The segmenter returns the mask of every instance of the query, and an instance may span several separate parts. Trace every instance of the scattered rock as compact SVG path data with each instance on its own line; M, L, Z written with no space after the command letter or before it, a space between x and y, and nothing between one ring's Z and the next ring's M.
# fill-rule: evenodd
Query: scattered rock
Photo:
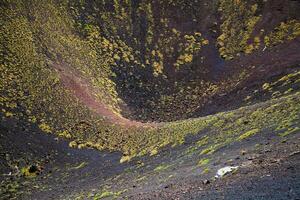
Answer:
M168 189L169 187L169 185L167 185L163 188Z
M241 155L245 155L247 152L245 150L241 150L240 153Z
M203 179L203 184L206 185L210 184L210 181L206 179L204 181Z
M247 167L253 164L253 162L251 161L246 161L242 163L243 168L244 167Z
M258 154L254 154L249 156L248 155L247 160L253 160L259 157Z
M238 166L225 166L227 167L220 168L217 172L216 176L214 177L219 178L220 178L238 169Z
M300 154L300 151L294 151L296 152L291 152L293 153L289 154L289 156L293 156L299 154Z
M228 159L230 160L226 161L226 164L231 165L233 164L234 160L232 159Z

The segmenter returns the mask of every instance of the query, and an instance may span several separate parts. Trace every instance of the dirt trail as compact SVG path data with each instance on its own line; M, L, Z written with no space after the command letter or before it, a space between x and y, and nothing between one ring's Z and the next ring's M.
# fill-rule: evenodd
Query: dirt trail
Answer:
M153 127L159 125L156 123L145 123L127 119L115 113L111 110L103 103L93 95L97 93L97 89L92 87L86 79L81 75L73 69L64 64L59 64L55 63L57 64L53 64L54 69L59 73L61 80L64 86L73 93L75 97L79 99L83 104L96 113L100 115L108 121L117 124L129 127L135 126L138 127Z

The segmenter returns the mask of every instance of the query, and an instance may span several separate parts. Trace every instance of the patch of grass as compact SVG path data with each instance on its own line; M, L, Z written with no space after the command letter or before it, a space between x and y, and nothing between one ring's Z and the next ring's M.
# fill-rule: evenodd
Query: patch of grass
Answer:
M52 131L51 127L47 124L45 123L41 123L40 125L39 123L39 127L43 132L47 133L51 133Z
M169 165L161 165L157 166L154 170L156 172L164 171L165 170L169 168L171 166Z
M293 127L295 128L290 128L284 132L279 134L282 138L283 137L287 136L291 134L298 133L296 132L300 133L300 128L298 127Z
M208 136L204 136L204 137L200 139L200 140L196 142L197 147L200 147L206 145L208 142L209 137Z
M108 191L103 191L98 198L94 198L94 200L99 199L101 199L114 196L114 192Z
M115 192L106 190L102 191L100 194L94 195L96 196L92 199L97 200L106 198L110 198L109 197L113 199L114 199L118 198L121 194L127 191L127 189L123 189L125 190Z
M238 137L238 140L243 140L256 134L261 130L259 129L253 129L249 131L247 131L247 132L243 134Z
M271 90L272 88L269 83L264 83L262 87L263 90Z
M129 162L130 161L132 157L127 155L126 156L122 156L120 160L120 163Z
M8 183L1 185L1 198L6 199L10 199L14 197L14 195L18 195L19 191L20 193L21 186L19 182L20 181L14 180L13 180Z
M36 177L38 172L40 171L37 169L38 167L34 165L31 166L29 166L21 168L21 173L24 177L31 178Z
M217 144L212 145L207 148L202 150L200 153L200 155L208 154L208 155L213 153L217 150L218 150L219 147L221 147L221 144L217 143Z
M266 46L271 47L269 46L274 46L286 42L284 41L292 40L296 38L300 35L300 22L299 20L291 19L293 20L289 20L286 22L281 22L279 26L274 29L273 31L264 37L264 42Z
M210 169L209 168L205 168L202 172L202 174L206 174L210 172Z
M154 149L150 151L150 156L154 156L154 155L158 154L158 152L157 148L154 148Z
M210 159L206 158L201 159L198 163L198 166L202 166L200 167L207 165L210 161Z
M75 170L83 168L89 164L87 162L83 162L81 163L77 166L70 168L73 170L74 169Z
M78 145L79 144L75 141L71 141L69 144L69 147L74 148L76 148Z
M142 176L140 177L134 181L138 182L142 181L148 178L146 176Z
M237 56L242 52L247 53L251 53L255 47L259 46L257 43L260 41L255 41L255 46L252 44L247 44L250 38L256 24L260 20L260 16L258 14L258 4L249 4L240 0L238 3L233 2L230 0L221 0L219 6L219 10L221 13L222 24L220 25L222 34L217 38L219 48L219 52L222 57L226 59L232 59ZM238 10L241 12L231 12L234 10Z

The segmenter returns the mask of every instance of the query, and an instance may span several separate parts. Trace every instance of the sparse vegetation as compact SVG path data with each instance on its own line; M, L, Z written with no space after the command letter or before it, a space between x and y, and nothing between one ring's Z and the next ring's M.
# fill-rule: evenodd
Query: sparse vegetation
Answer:
M96 178L92 180L93 191L86 195L86 187L74 192L78 199L90 198L94 199L117 198L129 189L136 188L155 177L154 183L169 188L165 183L183 178L172 172L184 170L192 175L212 175L221 158L220 152L234 145L247 145L266 135L285 142L299 134L300 90L300 77L298 57L294 51L299 48L298 41L300 34L298 14L290 11L270 22L269 18L274 17L267 2L262 0L250 1L233 0L191 1L174 0L158 1L106 0L100 1L76 0L4 0L0 5L0 115L5 126L1 127L0 137L6 134L13 140L16 124L10 126L13 120L21 123L20 133L32 132L26 144L15 143L26 146L32 153L28 157L37 154L39 150L30 146L36 141L33 135L43 132L52 140L55 147L71 149L67 155L60 155L54 150L44 155L43 159L18 160L10 157L10 151L2 151L3 146L0 141L1 158L6 157L0 164L8 168L7 177L1 184L1 192L5 194L4 198L16 198L22 194L22 189L31 184L40 192L52 189L37 184L45 179L65 184L74 173L83 172L77 177L88 176L96 171L90 160L78 160L45 170L50 173L39 179L40 165L30 165L30 163L42 163L47 167L59 162L64 158L76 156L78 149L89 149L106 150L101 161L111 152L117 152L109 162L103 162L97 171L116 162L120 168L111 169L119 172L115 177L110 173L104 174L98 187ZM132 179L132 185L124 187L124 179ZM68 139L67 143L60 147L61 138ZM257 151L264 145L253 144ZM159 161L169 156L168 162ZM38 141L42 140L38 134Z
M211 159L206 159L208 158L204 159L201 159L198 163L199 166L204 166L208 164L210 160Z
M239 55L243 52L247 54L251 53L254 49L253 45L249 43L250 38L255 26L260 19L260 17L257 13L258 8L258 4L252 4L252 5L245 1L221 0L219 10L222 15L223 24L222 22L221 28L222 34L218 38L219 51L221 56L226 59L232 59ZM256 39L256 43L258 43L258 39ZM231 12L233 11L239 11L237 12Z
M248 131L245 133L241 135L240 135L238 139L241 140L243 140L258 133L259 131L259 129L253 129L249 131Z
M162 171L167 169L171 166L167 165L161 165L157 166L154 170L156 172Z
M300 36L300 21L298 20L290 20L286 22L281 22L279 26L274 29L270 34L265 36L264 38L264 42L267 47L272 46L280 44L286 42L284 41L292 40Z

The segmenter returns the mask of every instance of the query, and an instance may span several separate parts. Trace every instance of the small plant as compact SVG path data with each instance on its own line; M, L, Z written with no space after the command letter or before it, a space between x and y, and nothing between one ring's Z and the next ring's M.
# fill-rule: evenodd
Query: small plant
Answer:
M35 165L29 165L31 166L24 167L21 169L21 173L23 176L31 178L37 176L41 170L39 166Z
M207 165L210 161L211 160L207 158L203 158L205 159L201 159L198 163L198 166L202 167L203 166Z
M39 127L43 132L47 133L51 133L52 131L51 127L47 124L45 123L41 123L40 125L39 123Z
M69 143L69 147L73 148L77 148L78 144L76 141L72 141Z
M167 169L171 166L169 165L161 165L157 166L154 170L156 172L162 171Z
M238 140L243 140L258 133L260 130L261 129L253 129L249 131L247 131L247 132L243 134L238 137Z
M296 128L290 128L284 132L279 134L281 137L285 137L291 134L298 133L300 132L300 128L298 127L294 127Z
M123 156L122 156L120 160L120 163L129 162L131 160L131 156L127 155Z

